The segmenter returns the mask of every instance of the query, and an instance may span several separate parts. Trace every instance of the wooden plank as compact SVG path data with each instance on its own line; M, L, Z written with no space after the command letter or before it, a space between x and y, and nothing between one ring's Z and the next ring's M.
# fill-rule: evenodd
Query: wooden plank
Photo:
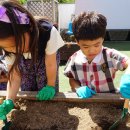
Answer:
M90 98L86 99L80 99L77 95L76 93L72 92L59 92L59 94L58 92L52 101L59 101L74 102L96 102L111 103L123 103L124 101L124 100L118 92L118 94L110 93L98 93ZM17 98L15 99L23 98L21 99L33 100L37 100L36 97L37 92L35 91L19 91L18 95L17 93ZM6 95L6 91L0 91L0 97L4 97L5 99Z

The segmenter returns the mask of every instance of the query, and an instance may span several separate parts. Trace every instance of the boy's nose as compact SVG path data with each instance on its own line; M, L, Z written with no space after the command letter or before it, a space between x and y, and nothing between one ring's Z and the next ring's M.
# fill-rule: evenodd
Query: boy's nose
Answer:
M91 54L92 54L96 51L92 48L89 48L88 52Z

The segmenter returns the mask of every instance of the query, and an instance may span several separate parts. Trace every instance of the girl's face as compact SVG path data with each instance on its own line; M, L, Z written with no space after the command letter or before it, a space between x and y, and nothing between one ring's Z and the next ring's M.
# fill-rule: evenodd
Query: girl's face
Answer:
M0 48L3 48L5 51L10 52L16 53L16 48L15 37L11 36L12 37L9 37L5 39L0 39ZM22 47L23 52L28 52L29 48L28 50L29 46L29 34L27 33L24 34L25 38L25 45L24 47L24 43Z
M0 39L0 47L4 49L6 51L10 52L14 52L15 54L16 50L15 39L12 35L11 37L9 37L5 39Z
M99 38L95 40L79 40L78 44L83 53L85 54L89 62L90 60L90 62L101 52L102 48L103 41L104 39L103 38Z

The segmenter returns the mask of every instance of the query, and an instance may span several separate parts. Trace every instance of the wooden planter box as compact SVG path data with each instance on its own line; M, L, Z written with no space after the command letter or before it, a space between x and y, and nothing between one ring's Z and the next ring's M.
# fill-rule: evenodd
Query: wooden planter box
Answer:
M60 49L60 55L61 59L59 59L63 62L66 62L70 56L74 53L79 50L79 46L75 43L68 43L61 48Z

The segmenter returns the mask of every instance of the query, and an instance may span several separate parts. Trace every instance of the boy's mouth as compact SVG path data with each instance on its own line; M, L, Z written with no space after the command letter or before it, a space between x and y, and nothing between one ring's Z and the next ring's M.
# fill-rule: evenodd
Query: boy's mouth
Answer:
M97 55L93 54L89 54L88 57L95 57Z
M90 62L94 59L96 55L95 54L91 54L87 56L88 61L90 61Z

